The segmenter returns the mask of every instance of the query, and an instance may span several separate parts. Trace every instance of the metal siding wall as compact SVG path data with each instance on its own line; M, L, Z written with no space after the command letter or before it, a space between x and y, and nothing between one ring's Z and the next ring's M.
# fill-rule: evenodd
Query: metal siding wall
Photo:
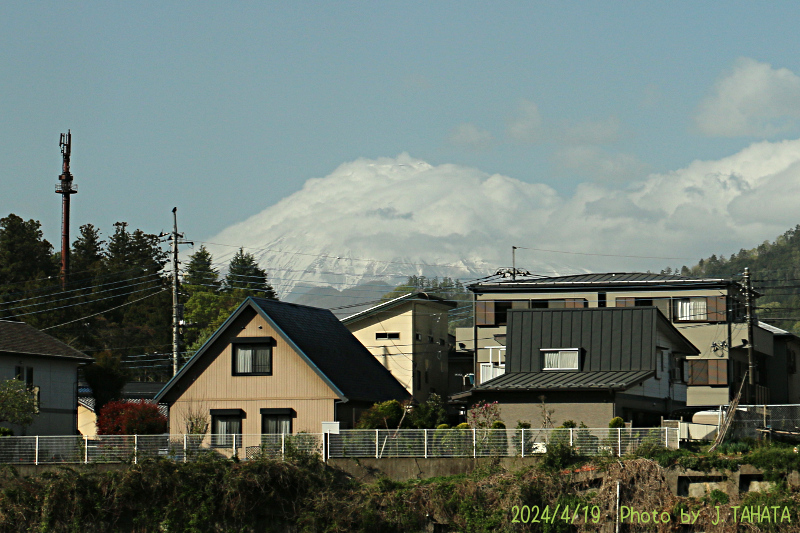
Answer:
M633 353L633 328L632 330L633 315L640 314L640 310L626 308L621 314L621 332L620 359L621 369L633 369L634 360Z
M621 370L620 353L621 341L620 337L621 329L617 315L612 313L603 313L604 348L603 353L605 356L601 365L601 370Z
M531 350L529 358L527 360L527 367L524 371L536 372L541 371L540 349L543 348L542 327L543 312L531 312L531 322L530 326L531 336Z
M521 359L525 353L522 340L524 338L523 331L527 333L522 326L523 324L523 313L509 312L508 315L507 340L506 367L506 372L519 372L521 367ZM512 334L508 335L509 330Z

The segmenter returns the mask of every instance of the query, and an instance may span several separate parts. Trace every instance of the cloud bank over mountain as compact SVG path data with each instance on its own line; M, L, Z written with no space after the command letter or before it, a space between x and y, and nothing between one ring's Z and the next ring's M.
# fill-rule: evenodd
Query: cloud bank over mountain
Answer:
M511 245L524 248L517 251L517 266L542 274L613 270L643 270L690 264L712 253L729 254L773 238L798 222L792 205L800 192L800 140L756 143L731 156L716 161L696 161L674 172L646 175L621 187L608 182L583 183L569 196L560 195L549 186L453 164L433 165L403 153L395 158L361 159L343 164L326 177L308 180L302 189L208 240L229 246L207 245L219 262L233 254L232 246L245 246L268 269L276 287L283 294L303 286L329 283L339 290L360 281L381 280L395 286L406 274L447 275L468 279L492 274L497 267L511 265Z

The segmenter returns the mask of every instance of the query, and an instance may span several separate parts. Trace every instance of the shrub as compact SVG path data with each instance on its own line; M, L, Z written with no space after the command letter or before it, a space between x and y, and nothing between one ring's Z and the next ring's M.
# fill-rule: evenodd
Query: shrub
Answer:
M439 424L436 428L436 429L441 430L446 429L450 429L450 428L449 424L443 423L445 424Z
M9 428L4 427L0 426L0 437L3 436L12 436L14 435L13 431Z
M390 400L388 401L374 404L371 408L364 412L359 419L356 426L357 429L395 429L399 427L404 418L405 411L403 406L398 400Z
M625 423L623 418L619 417L615 417L610 420L609 424L609 428L615 429L616 428L623 428L625 427Z
M103 435L136 435L160 434L167 431L167 420L165 416L161 415L156 405L149 403L136 403L121 401L114 401L106 404L99 413L97 424L98 434Z
M467 419L469 423L470 427L478 429L489 429L495 421L500 420L500 410L498 402L487 403L483 401L479 401L470 408L467 414Z
M457 425L455 429L471 429L470 424L465 422Z
M492 429L506 429L506 426L504 422L500 420L497 420L492 423L491 428Z

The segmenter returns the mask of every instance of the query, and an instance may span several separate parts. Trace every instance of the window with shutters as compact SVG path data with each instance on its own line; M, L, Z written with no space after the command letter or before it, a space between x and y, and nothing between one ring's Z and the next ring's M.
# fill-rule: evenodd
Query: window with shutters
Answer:
M579 349L541 349L542 357L542 370L579 370Z
M483 326L500 326L507 325L507 313L513 306L513 301L477 301L475 305L475 317L476 325Z
M711 386L724 385L728 385L728 361L724 359L695 359L693 360L688 360L689 376L688 384L697 386L704 385Z
M234 339L232 343L232 374L236 376L257 375L272 375L272 338L266 336L265 338L249 339Z

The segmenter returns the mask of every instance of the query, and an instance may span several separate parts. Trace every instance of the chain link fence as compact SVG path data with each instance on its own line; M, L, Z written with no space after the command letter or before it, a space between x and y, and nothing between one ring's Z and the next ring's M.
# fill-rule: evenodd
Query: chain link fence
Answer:
M180 462L193 461L207 454L247 460L265 457L282 459L299 454L311 454L327 458L371 458L524 457L545 454L550 446L559 444L569 446L582 455L601 455L620 456L632 453L644 443L678 449L678 430L674 428L629 428L607 429L575 428L571 429L522 429L504 430L462 429L342 430L338 433L317 434L303 433L288 435L277 434L267 435L232 434L226 435L182 435L82 436L20 436L0 437L0 463L20 464L111 463L129 462L134 464L145 459L165 458Z

